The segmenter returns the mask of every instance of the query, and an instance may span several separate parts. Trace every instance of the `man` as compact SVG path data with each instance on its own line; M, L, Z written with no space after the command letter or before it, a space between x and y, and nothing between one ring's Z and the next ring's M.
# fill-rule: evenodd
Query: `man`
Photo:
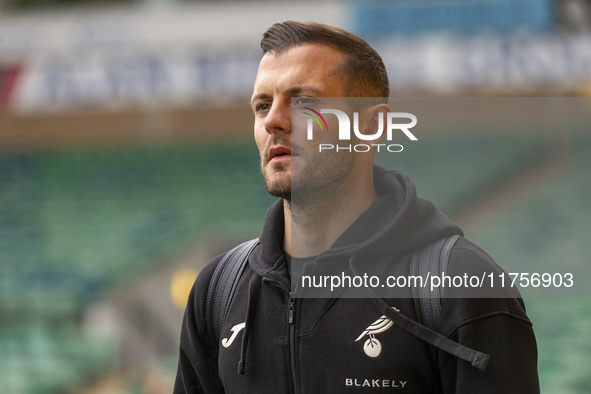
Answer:
M294 291L301 273L318 273L329 267L351 275L375 261L389 273L408 274L412 252L438 239L462 232L428 201L417 197L412 183L404 173L373 166L373 152L318 152L318 142L337 143L335 116L325 116L325 131L314 129L314 141L302 137L300 110L313 111L324 99L340 109L358 112L357 127L369 146L379 140L380 117L391 110L383 99L389 96L388 80L381 57L363 40L343 30L314 23L285 22L272 26L263 36L261 44L264 53L255 82L252 105L255 116L254 135L260 153L262 173L267 191L281 199L268 210L259 245L254 249L241 276L220 334L224 345L214 349L205 338L205 303L211 277L222 256L218 256L201 272L190 295L182 329L180 355L175 393L212 393L225 392L264 393L336 393L354 391L395 391L414 393L539 393L536 342L522 302L518 297L476 299L442 298L440 333L443 337L491 356L483 372L464 360L425 342L420 335L395 319L398 313L404 321L421 321L421 312L412 296L396 298L358 297L299 298ZM484 252L460 236L448 256L450 273L468 265L489 272L502 272ZM393 310L388 316L376 307L376 299Z

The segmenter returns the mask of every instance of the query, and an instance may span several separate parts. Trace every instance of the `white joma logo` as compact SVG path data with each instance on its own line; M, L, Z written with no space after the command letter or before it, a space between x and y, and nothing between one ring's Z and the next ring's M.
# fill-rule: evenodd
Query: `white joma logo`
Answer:
M240 331L245 327L245 322L243 322L232 327L230 331L233 332L233 333L228 340L227 338L222 339L222 345L226 348L228 348L233 342L237 336Z

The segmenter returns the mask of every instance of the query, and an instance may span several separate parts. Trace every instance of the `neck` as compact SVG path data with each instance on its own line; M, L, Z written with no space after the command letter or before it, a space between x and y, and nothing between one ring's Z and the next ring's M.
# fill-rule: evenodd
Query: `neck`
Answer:
M322 198L309 198L304 202L291 202L284 200L285 229L284 248L286 252L296 257L307 257L319 255L329 249L334 243L353 223L362 214L374 203L377 198L371 176L360 182L343 184L329 194L324 194Z

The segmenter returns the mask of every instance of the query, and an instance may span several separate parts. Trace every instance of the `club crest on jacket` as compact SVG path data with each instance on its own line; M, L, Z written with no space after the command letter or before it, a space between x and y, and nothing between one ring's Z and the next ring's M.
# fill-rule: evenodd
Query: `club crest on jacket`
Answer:
M381 353L382 349L382 345L380 341L375 337L375 335L386 331L391 328L393 324L392 320L383 315L377 320L365 329L363 333L355 340L356 342L360 340L367 335L369 338L365 342L363 348L366 355L373 358L378 357ZM393 307L395 311L399 312L399 310Z

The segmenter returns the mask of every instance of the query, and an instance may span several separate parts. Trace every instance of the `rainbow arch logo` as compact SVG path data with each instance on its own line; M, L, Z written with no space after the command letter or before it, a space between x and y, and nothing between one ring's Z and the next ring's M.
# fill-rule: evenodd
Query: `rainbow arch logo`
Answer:
M328 127L326 122L323 116L317 111L311 108L307 107L303 107L303 108L312 112L313 113L306 112L302 112L307 115L308 115L314 119L320 127L323 132L325 126L327 131L328 131ZM324 123L324 128L323 126Z

